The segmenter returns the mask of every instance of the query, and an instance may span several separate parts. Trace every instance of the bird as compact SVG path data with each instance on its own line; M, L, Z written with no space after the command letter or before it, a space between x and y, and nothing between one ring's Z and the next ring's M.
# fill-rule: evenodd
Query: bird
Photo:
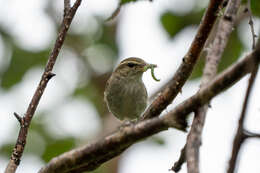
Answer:
M153 69L158 66L155 64L150 64L146 63L143 59L135 57L131 57L126 59L125 59L119 63L119 64L112 73L106 84L104 94L104 99L109 111L118 119L122 121L132 121L136 120L141 117L142 114L146 108L148 98L147 91L142 79L143 73L150 69L154 78Z

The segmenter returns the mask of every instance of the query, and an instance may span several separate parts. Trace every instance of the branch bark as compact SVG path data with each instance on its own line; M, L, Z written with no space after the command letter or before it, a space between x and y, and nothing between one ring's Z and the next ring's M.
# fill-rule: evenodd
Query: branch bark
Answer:
M171 169L172 171L176 172L176 173L180 171L182 166L186 161L186 143L183 148L182 147L181 152L178 160L176 161Z
M235 17L236 19L236 14L240 5L240 0L229 0L226 10L223 16L218 24L218 26L215 38L208 52L206 59L206 64L204 70L201 85L201 89L216 76L217 70L219 62L226 46L230 35L231 35L234 25ZM190 131L187 137L186 149L187 167L188 173L199 173L199 150L201 143L201 137L209 104L208 103L203 106L199 108L195 111L195 115L191 127Z
M251 0L247 0L247 8L246 8L249 15L249 23L251 31L252 37L252 49L255 49L256 43L256 39L257 35L255 33L254 28L253 17L251 9Z
M205 87L202 88L199 92L183 102L167 114L161 117L157 117L139 122L137 124L124 127L112 134L99 141L87 145L79 148L74 149L54 158L45 166L38 173L53 173L58 172L63 173L67 172L90 171L94 170L103 163L122 153L125 150L133 144L137 142L161 131L166 130L170 127L173 127L184 130L186 122L186 116L191 112L195 110L199 107L209 102L214 97L221 92L230 87L236 82L248 73L249 73L254 63L260 61L260 50L256 50L241 61L230 67L219 75Z
M244 130L244 134L246 135L246 138L260 138L260 134L251 132L246 130Z
M201 24L200 25L194 40L193 41L187 53L184 57L182 63L167 86L161 91L159 96L154 100L143 115L143 119L153 118L154 117L159 116L162 111L169 105L181 90L182 87L189 77L192 71L194 66L199 58L201 52L213 26L217 18L217 15L223 0L211 0L205 13Z
M52 73L52 70L56 61L58 55L65 39L66 34L68 30L74 16L81 2L81 0L77 0L74 4L69 10L65 10L65 14L61 25L61 29L60 30L53 49L51 53L45 68L45 70L43 74L36 90L24 116L22 117L15 113L14 115L18 120L20 124L20 129L18 137L14 148L9 162L5 170L5 173L14 173L19 165L22 156L26 143L26 139L29 127L34 114L48 82L55 74ZM64 0L64 3L68 5L68 0ZM66 5L65 9L69 7Z
M248 86L245 97L241 113L240 118L238 123L238 127L233 143L232 153L231 158L229 162L229 167L227 171L227 173L233 173L235 170L237 159L240 149L244 141L247 137L249 137L250 132L245 133L244 128L244 122L245 120L248 103L251 93L256 77L258 70L258 66L259 62L255 62L253 67L252 68L251 76L250 77L248 82ZM258 40L257 49L260 50L260 39Z
M229 163L229 167L227 173L233 173L235 169L238 155L241 147L244 141L248 136L249 133L245 133L244 130L244 121L245 119L248 102L253 85L257 74L258 69L258 65L257 63L255 68L254 66L254 69L250 77L248 86L244 102L241 114L238 125L238 127L233 144L232 153L231 159L230 159Z
M64 0L64 17L68 14L71 7L70 0Z
M108 22L116 18L119 14L122 6L126 5L127 4L131 2L124 2L120 1L117 7L112 13L105 21ZM147 0L150 2L152 2L152 0ZM136 3L138 1L132 1Z

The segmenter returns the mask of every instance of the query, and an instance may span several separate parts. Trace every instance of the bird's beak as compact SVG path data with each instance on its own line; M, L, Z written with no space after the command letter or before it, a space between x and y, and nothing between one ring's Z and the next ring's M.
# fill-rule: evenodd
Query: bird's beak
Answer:
M143 69L144 71L144 72L148 70L149 69L156 68L158 66L155 64L146 64Z

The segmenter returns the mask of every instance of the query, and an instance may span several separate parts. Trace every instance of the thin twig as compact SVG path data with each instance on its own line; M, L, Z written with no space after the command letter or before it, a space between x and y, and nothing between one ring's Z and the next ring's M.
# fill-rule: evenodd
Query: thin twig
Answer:
M247 139L248 138L260 138L260 134L254 133L247 130L244 130L243 132Z
M22 117L15 112L14 111L14 115L20 124L21 127L23 124L23 117Z
M116 18L119 14L122 6L127 4L131 2L130 0L129 2L121 3L119 3L117 7L113 12L111 15L112 16L110 16L104 21L108 22ZM152 0L148 0L151 2L152 2ZM135 2L137 1L132 1ZM139 1L141 0L137 0Z
M116 15L117 17L120 12L121 8L122 5L118 5L118 6L114 12L113 12L111 16L106 19L106 22L108 22L114 19L115 17L116 19Z
M16 170L20 162L26 143L26 139L29 127L32 119L37 107L43 93L46 87L48 82L55 74L52 73L52 70L56 61L58 55L62 46L68 29L75 14L77 9L79 6L81 2L81 0L77 0L73 6L69 11L66 16L64 16L61 26L61 28L54 46L47 63L45 69L37 88L29 105L26 112L24 117L22 118L16 114L15 115L19 122L23 122L20 128L19 134L14 148L9 162L6 168L5 173L14 173ZM65 4L69 2L65 1L67 2Z
M253 41L252 45L252 49L255 49L256 43L256 39L257 35L255 34L254 27L253 19L252 15L251 6L251 0L247 0L247 6L246 11L248 12L249 16L249 23L252 35L252 41Z
M220 74L205 87L203 88L197 93L179 105L167 114L161 117L157 117L139 122L137 124L124 127L112 134L99 141L72 150L54 158L45 166L38 173L53 173L57 172L61 173L66 172L76 172L79 170L90 171L95 169L103 163L117 156L133 144L152 135L164 130L168 129L168 127L173 127L181 129L185 129L186 116L191 112L195 110L199 107L209 102L214 97L226 89L227 89L244 76L249 73L253 63L260 61L260 50L255 50L255 51L239 62L238 62ZM182 121L182 125L178 123Z
M183 148L182 147L181 151L178 161L176 161L171 169L172 171L176 172L176 173L180 171L183 164L185 163L186 159L186 143Z
M143 115L143 119L146 119L154 117L159 116L162 111L169 105L181 90L185 82L186 82L190 75L199 57L204 45L217 18L217 14L223 1L224 0L211 0L205 13L196 35L186 55L184 56L182 64L179 67L167 86L161 91L159 95L152 103L147 109L145 113Z
M206 57L206 64L204 70L201 84L201 88L205 87L215 76L217 73L218 65L221 59L223 53L233 29L234 23L234 19L236 18L236 14L240 5L240 0L230 0L227 5L227 7L223 17L221 18L217 28L215 37ZM208 104L201 107L195 111L195 115L192 123L190 131L187 137L186 149L187 167L188 173L199 173L199 154L201 143L201 137L203 129L205 122L206 115L208 108Z
M251 93L256 77L258 70L258 66L259 62L255 62L252 67L252 70L251 75L249 79L248 86L246 93L246 95L244 101L243 106L238 124L238 128L233 142L233 145L231 158L229 162L229 169L228 167L227 173L233 173L235 169L238 155L239 153L240 148L247 136L248 135L244 133L244 122L248 105L248 103ZM260 49L260 45L259 40L258 41L257 49Z

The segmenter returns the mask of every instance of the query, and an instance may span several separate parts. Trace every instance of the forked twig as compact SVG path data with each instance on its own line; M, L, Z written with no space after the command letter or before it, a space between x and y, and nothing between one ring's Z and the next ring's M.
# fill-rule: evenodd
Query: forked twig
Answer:
M9 162L5 170L5 173L14 173L19 165L26 143L26 139L31 121L35 112L42 95L46 87L48 82L55 74L52 73L52 70L56 61L58 55L65 39L66 34L68 30L74 16L78 8L81 3L81 0L76 0L73 6L71 8L70 5L70 1L68 0L64 0L64 15L60 30L53 49L50 55L43 74L36 90L24 116L22 117L15 113L14 114L20 124L20 129L18 137L14 148Z

